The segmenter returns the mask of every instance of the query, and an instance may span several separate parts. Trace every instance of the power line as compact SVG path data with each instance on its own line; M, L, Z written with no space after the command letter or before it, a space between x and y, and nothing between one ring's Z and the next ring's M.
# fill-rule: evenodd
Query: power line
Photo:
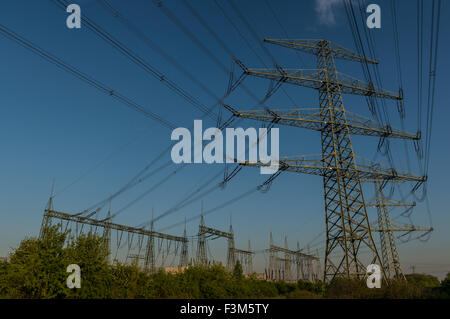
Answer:
M417 28L417 71L418 77L417 82L417 91L418 95L417 108L417 123L418 131L421 131L422 122L421 117L422 119L422 101L423 79L423 0L417 0L417 22L416 20Z
M167 17L197 46L225 73L228 75L229 73L228 69L223 63L220 59L218 59L214 53L204 45L202 41L191 31L189 27L180 20L177 16L173 14L171 10L165 6L164 6L162 2L156 0L152 0L156 7L160 8L163 13ZM244 85L241 85L246 94L247 94L261 105L264 101L260 101L257 96Z
M279 19L273 8L270 4L269 0L265 0L265 2L275 20L280 27L286 37L286 38L290 38L289 34L288 33ZM301 63L302 67L305 64L303 59L298 51L295 51L296 54Z
M97 0L101 5L117 19L119 20L122 25L123 25L133 33L144 43L150 48L155 51L165 59L193 82L201 88L201 89L218 102L212 108L218 105L222 102L223 98L221 99L214 93L203 83L196 77L185 68L153 41L143 32L139 29L126 18L120 11L115 8L111 6L107 0Z
M159 231L164 231L184 224L186 221L187 223L200 218L202 215L205 216L215 212L244 198L252 194L258 190L258 187L252 187L251 189L229 200L228 200L221 204L216 206L215 207L200 214L187 219L181 222L176 223L169 226L164 227Z
M126 143L121 145L108 154L106 157L96 163L91 167L78 176L75 180L68 184L60 190L56 191L53 195L53 197L54 197L63 193L69 189L71 187L87 176L90 173L102 165L118 153L126 148L135 142L136 142L137 138L141 137L142 132L138 132L140 133L138 134L131 139Z
M111 35L102 29L99 25L95 23L84 14L82 18L84 22L86 22L89 28L103 39L111 44L123 54L135 63L167 85L177 93L178 93L184 97L195 106L196 106L208 116L215 119L211 114L211 110L219 104L216 104L209 108L202 106L185 91L166 78L165 75L142 59ZM183 73L197 82L208 94L213 95L216 100L221 103L222 99L217 98L217 96L208 89L177 63L174 63L174 60L158 47L146 36L124 18L121 21L141 39L148 45L154 49L173 64L183 71ZM141 182L144 179L140 179L137 183L130 183L126 185L118 191L101 202L100 210L108 201ZM131 202L119 211L121 212L135 203L140 199L144 198L148 191ZM115 16L119 14L118 11L111 7L107 1L101 1L107 9L112 10ZM62 8L65 8L64 1L54 0L52 1ZM168 175L171 176L186 166L183 166ZM165 149L158 158L159 158L169 150ZM96 207L96 209L93 213L97 212L100 208ZM230 92L229 92L223 97L225 98ZM162 185L161 181L158 185ZM150 190L154 190L153 186ZM88 212L86 210L81 213ZM149 169L147 166L145 170Z
M245 17L240 11L238 7L236 6L232 0L228 0L232 8L237 14L241 20L242 20L253 37L258 44L263 50L270 59L275 66L279 66L278 65L275 59L268 49L263 45L262 39L248 21ZM292 98L282 86L281 89L286 96L291 102L294 105L296 105L295 101ZM263 60L262 62L266 67L267 67ZM238 33L243 37L242 33ZM247 45L249 45L250 44L246 41ZM217 0L216 0L216 4L218 5Z
M171 20L186 34L210 56L214 58L213 60L218 60L215 62L219 62L219 66L222 66L226 69L223 65L195 36L194 34L187 29L184 25L168 8L162 7L161 2L156 5L164 10L163 11L169 18ZM206 22L196 13L196 17L200 19L201 23L206 27L209 32L212 32L216 39L218 39L218 37L211 28L207 27ZM257 100L258 100L247 88L245 91ZM231 52L223 42L220 42L228 52ZM209 193L209 192L218 188L218 186L214 186L212 190L209 190L203 193ZM188 6L188 8L190 7L195 14L195 10L192 7ZM138 196L138 200L143 198L143 196ZM264 100L258 102L260 106ZM198 195L194 200L198 199L199 197ZM206 183L203 187L207 187ZM132 203L136 202L133 199ZM230 93L227 92L226 96ZM192 199L189 203L193 202ZM171 176L172 173L168 175ZM129 207L128 205L125 207Z
M440 26L440 14L441 0L438 0L436 10L437 17L436 26L434 22L435 10L435 0L432 0L432 20L431 35L430 46L429 69L428 96L427 128L425 159L425 172L427 175L428 171L430 158L431 146L431 139L433 120L434 109L435 89L438 55L439 34ZM434 29L436 30L434 35Z
M200 186L192 191L189 195L182 200L178 202L170 208L163 212L151 221L152 222L158 221L160 219L178 211L183 208L192 203L202 198L208 194L220 188L222 183L219 183L210 188L205 191L199 192L222 174L222 172L219 172ZM149 223L144 223L145 225Z
M143 114L147 117L170 129L174 129L175 126L157 114L145 108L139 104L99 81L84 73L72 66L64 62L55 56L17 34L5 26L0 23L0 32L8 38L21 45L50 62L75 76L94 87L100 91L116 99L123 104Z
M214 120L216 119L211 109L202 104L194 97L171 80L163 73L150 64L145 60L140 57L130 49L110 34L104 30L84 13L81 17L83 24L87 26L92 31L106 41L137 65L164 84L199 110L205 113ZM65 10L67 6L66 2L62 0L50 0L58 5L61 9Z

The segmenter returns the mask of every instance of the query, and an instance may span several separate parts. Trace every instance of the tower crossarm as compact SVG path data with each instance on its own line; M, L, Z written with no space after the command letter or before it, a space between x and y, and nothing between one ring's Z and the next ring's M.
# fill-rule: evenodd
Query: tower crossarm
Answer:
M390 199L385 199L385 200L381 202L376 200L373 200L366 202L366 206L375 207L412 207L416 206L416 203L415 202L409 203L404 203Z
M346 123L331 122L324 119L323 112L320 108L304 108L256 110L238 111L227 105L223 105L237 117L245 118L264 122L273 123L289 126L305 128L320 131L326 130L328 126L333 125L339 130L339 127L348 128L351 134L360 135L383 137L397 138L401 139L420 140L419 134L414 135L408 132L393 128L388 125L384 125L376 121L354 113L346 111Z
M158 238L181 242L187 242L188 240L184 237L180 237L162 233L144 229L108 222L110 221L99 220L91 218L79 216L57 211L48 209L45 212L46 216L62 220L95 226L123 231L137 234L150 236Z
M320 54L321 50L324 46L328 47L331 54L336 58L343 59L351 61L367 63L378 64L378 61L359 56L354 52L348 49L336 44L326 40L320 39L264 39L264 42L274 44L304 52L316 55Z
M278 169L297 173L302 173L323 176L327 176L339 169L339 175L351 178L358 176L361 181L368 182L383 181L387 180L397 182L411 181L420 182L425 181L425 177L416 177L409 173L391 168L385 167L381 164L370 160L355 156L356 161L357 159L356 165L349 165L352 163L343 163L342 167L328 167L324 165L325 160L323 159L321 155L304 155L300 156L280 157L278 165ZM252 162L248 161L239 162L240 165L262 167L269 167L277 164L265 163L259 161L255 162Z
M331 76L326 76L327 69L284 69L280 67L278 68L247 68L241 64L244 73L248 75L291 84L321 90L327 85L327 81L332 86L340 88L341 93L348 94L368 96L372 96L378 98L384 98L396 100L402 100L403 97L387 90L375 87L372 83L368 83L339 72L337 72Z
M221 231L213 228L202 225L200 225L199 228L199 232L201 232L207 234L216 235L214 236L222 237L226 238L231 239L233 238L233 234L228 232Z
M233 251L238 254L247 255L249 255L256 254L252 251L246 250L235 248L233 248Z
M432 231L435 229L432 227L426 227L403 223L391 221L391 226L386 229L382 227L381 228L377 222L373 223L371 227L373 231L380 232L386 231L399 232L405 232L420 231L427 232Z
M128 254L128 256L127 254L128 258L139 259L145 259L145 256L144 256L137 254Z
M319 260L319 258L313 255L303 253L299 251L293 250L273 245L271 245L269 250L276 252L281 252L286 254L298 256L304 258L310 259Z

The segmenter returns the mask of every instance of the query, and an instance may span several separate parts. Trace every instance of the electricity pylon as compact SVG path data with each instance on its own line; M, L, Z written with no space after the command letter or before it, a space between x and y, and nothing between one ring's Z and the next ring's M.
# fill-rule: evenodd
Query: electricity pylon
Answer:
M230 221L229 234L231 235L228 239L227 261L227 267L230 271L231 270L234 268L235 264L235 252L234 235L232 226Z
M284 254L284 257L286 261L283 268L284 270L284 280L287 282L291 282L292 280L291 266L292 262L291 256L288 252L288 246L287 237L286 235L284 243L284 247L286 250Z
M248 251L251 254L247 255L247 274L249 274L253 273L253 260L252 255L253 253L251 249L251 243L249 239L248 242Z
M147 245L145 254L144 259L144 267L146 271L150 273L154 273L155 271L155 246L154 237L155 236L151 235L147 237ZM154 212L152 208L152 220L150 226L150 232L153 233L154 229Z
M54 185L55 183L53 181L52 186L51 193L45 209L43 219L42 219L40 231L39 236L40 239L44 238L44 236L45 236L49 226L50 226L52 221L51 219L46 212L47 211L53 210L53 203L54 189Z
M225 106L236 116L285 125L308 128L320 131L322 151L320 157L310 159L304 156L280 158L279 169L293 172L319 175L323 177L326 227L326 243L324 269L324 280L328 281L338 276L361 278L365 276L366 268L359 258L359 252L362 247L367 247L373 253L375 262L382 265L371 231L361 185L361 181L424 181L424 178L417 177L405 172L400 173L393 168L384 168L378 163L357 161L350 138L351 134L398 138L416 140L420 139L420 135L414 135L383 125L372 120L365 120L360 116L349 113L345 110L342 95L350 94L397 100L403 100L402 94L398 95L365 82L352 78L337 71L334 62L336 58L363 63L379 63L361 56L349 50L325 40L306 40L267 39L263 41L314 54L317 58L317 69L284 69L278 66L274 69L249 69L241 61L236 61L245 74L276 81L315 89L319 91L319 108L311 109L248 111L240 112L229 106ZM270 165L260 162L246 162L241 165L262 167ZM335 253L343 253L343 257L335 264L330 257Z
M388 207L414 207L416 203L403 203L387 199L384 193L380 183L374 183L376 196L375 201L368 202L366 206L373 206L377 208L377 222L372 224L372 231L379 232L380 240L381 253L386 276L390 279L397 279L406 280L400 261L396 238L394 232L430 231L434 230L432 228L418 227L413 225L409 225L392 222Z
M182 245L180 260L180 267L183 267L188 266L188 243L187 236L186 223L186 219L185 221L185 225L184 230L183 237L185 240L186 241L182 243Z
M296 279L305 279L304 276L304 268L303 263L304 265L304 260L298 255L295 256L296 272ZM300 251L300 244L297 240L297 251Z
M108 264L110 263L111 245L111 227L109 226L109 222L111 218L110 209L109 209L107 214L107 218L106 218L108 221L107 227L104 228L103 237L102 235L103 238L105 249L107 253L106 258L106 260Z
M315 281L322 281L321 276L322 273L321 268L320 260L319 255L319 251L320 250L316 249L316 255L318 260L316 266L316 272Z
M206 234L203 230L204 222L204 218L202 213L201 218L198 234L197 256L196 263L202 265L207 265L206 246ZM203 210L203 202L202 204L202 212Z

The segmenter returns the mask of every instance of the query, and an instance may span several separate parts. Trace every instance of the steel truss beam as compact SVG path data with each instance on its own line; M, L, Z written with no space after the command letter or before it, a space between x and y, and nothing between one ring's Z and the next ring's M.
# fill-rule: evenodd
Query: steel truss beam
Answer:
M426 180L425 177L417 177L408 172L385 166L380 163L356 156L349 158L344 158L337 164L333 162L334 153L319 155L304 155L284 157L280 157L278 165L273 163L264 163L259 161L255 162L245 161L241 162L235 161L239 164L245 166L268 167L272 165L277 166L278 170L282 170L296 173L309 174L323 176L329 176L331 172L339 172L340 175L347 178L353 178L358 176L361 181L367 182L384 181L403 182L407 181L422 182ZM352 164L353 160L355 160L354 166Z
M143 229L109 222L86 217L76 216L58 211L45 209L45 215L46 217L59 219L77 223L100 227L112 229L127 232L138 234L145 235L168 240L180 242L186 242L189 240L184 237L175 236L158 232Z
M347 129L351 134L358 135L397 138L401 139L420 140L420 135L416 135L393 128L388 125L384 125L374 120L346 111L347 123L339 123L335 121L328 121L323 119L321 108L303 108L281 109L250 110L242 111L238 111L228 105L222 105L232 112L235 117L251 119L269 123L274 123L282 125L305 128L320 131L325 131L331 124L342 130Z

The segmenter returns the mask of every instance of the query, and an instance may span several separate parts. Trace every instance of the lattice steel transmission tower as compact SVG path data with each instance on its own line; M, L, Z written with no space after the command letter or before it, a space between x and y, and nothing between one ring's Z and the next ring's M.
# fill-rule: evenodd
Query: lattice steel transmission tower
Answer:
M303 258L302 260L298 254L297 256L295 256L296 273L296 277L297 279L299 278L304 279L304 271ZM297 240L297 251L301 251L300 244Z
M234 234L233 229L231 224L230 222L229 234L231 235L228 239L227 261L227 268L231 270L234 268L235 262L235 251Z
M251 111L237 111L229 105L223 105L236 116L271 123L311 129L320 131L322 155L314 157L301 156L280 158L279 170L319 175L323 177L325 208L326 242L324 268L324 280L328 281L337 276L361 278L365 276L366 268L359 258L359 251L364 247L373 253L373 262L383 265L372 236L362 189L361 182L365 181L386 180L423 182L425 178L419 177L370 161L362 161L354 154L350 134L418 140L420 135L413 135L352 113L345 110L342 95L349 94L390 99L398 101L403 100L402 93L398 95L345 75L336 70L335 58L357 62L377 64L378 62L360 56L349 50L325 40L308 40L267 39L263 41L313 54L317 57L317 69L284 69L278 66L273 69L249 69L241 62L236 60L245 74L275 81L279 84L286 83L316 89L319 94L319 108L271 109ZM270 165L259 161L255 162L247 161L241 165L262 167ZM332 255L344 256L333 261Z
M107 252L106 260L108 264L110 263L111 247L111 227L108 221L107 227L104 228L103 234L102 238L103 236L104 245ZM110 221L111 217L110 209L109 208L106 219L109 221Z
M389 278L397 278L406 279L404 275L403 270L400 263L400 259L395 237L392 228L391 218L387 206L389 205L386 200L384 193L381 187L380 183L374 183L376 198L376 204L378 216L378 225L380 229L379 236L380 234L380 241L381 253L386 275Z
M416 203L403 203L391 200L386 197L380 183L374 183L376 199L368 203L368 206L372 206L377 208L377 219L376 223L372 223L372 228L374 232L379 232L381 253L383 264L387 278L392 279L399 279L406 280L400 261L396 238L393 232L404 232L423 231L428 232L433 230L433 228L419 227L412 225L395 223L391 220L389 208L394 207L414 207Z
M46 214L46 210L47 211L53 210L53 205L54 187L54 183L53 181L52 186L51 193L45 209L43 219L42 219L40 231L39 236L40 239L44 238L44 237L46 234L48 228L51 224L51 217Z
M284 264L284 280L288 282L290 282L292 281L292 277L291 266L292 262L291 255L286 251L289 249L288 246L287 236L286 235L284 243L284 247L286 250L284 256L285 261L287 261Z
M184 230L183 237L185 240L182 245L180 260L180 267L183 267L188 266L188 259L189 261L188 252L188 243L186 225L186 220Z
M253 273L253 256L254 252L252 252L251 247L251 243L249 239L248 242L248 250L249 254L247 256L247 274L249 274Z
M201 215L201 219L199 227L198 236L197 250L197 254L196 263L202 265L207 265L206 246L206 234L203 230L204 224L204 219L203 215Z
M319 255L319 251L320 250L316 249L316 255L318 259L318 261L316 265L316 268L314 281L322 281L323 279L321 277L323 274L321 270L321 265Z
M154 237L155 236L151 235L147 237L147 243L146 250L144 258L144 268L147 272L152 273L156 272L155 271L155 242ZM152 209L152 220L150 226L150 233L152 234L154 230L154 217L153 219L154 213Z

